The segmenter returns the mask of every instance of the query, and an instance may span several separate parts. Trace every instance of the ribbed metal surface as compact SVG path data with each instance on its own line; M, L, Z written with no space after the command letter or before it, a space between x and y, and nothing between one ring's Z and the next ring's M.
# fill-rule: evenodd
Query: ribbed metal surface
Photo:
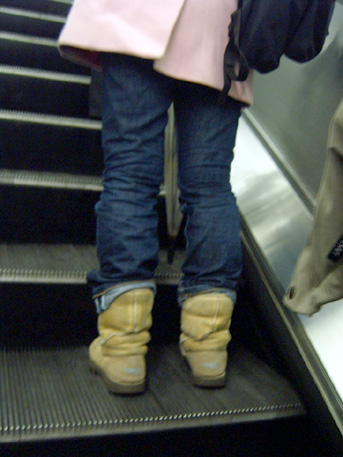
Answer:
M85 85L89 85L91 80L90 76L74 74L63 73L23 67L19 66L3 65L0 64L0 75L22 76L23 77L41 80L43 82L48 80L60 82L65 83L72 83Z
M52 48L56 48L56 40L48 38L23 34L3 31L0 31L0 39L6 41L10 42L28 44L51 47Z
M68 117L78 116L78 118L88 118L88 103L89 77L81 75L66 74L66 73L59 74L55 72L24 69L4 65L0 67L0 105L2 109L26 112L42 113Z
M83 75L63 73L58 73L54 71L47 71L33 68L19 67L21 66L2 65L0 64L0 75L22 76L27 78L38 79L42 81L56 81L66 83L68 82L78 84L84 84L89 85L91 80L90 76Z
M64 173L58 173L40 172L21 170L12 170L2 169L0 172L0 184L4 185L36 187L58 188L65 189L72 189L88 191L101 192L103 188L101 183L103 178L95 176L75 175Z
M58 52L56 39L54 39L26 34L0 31L1 59L1 63L9 65L18 65L19 61L23 66L55 71L67 72L80 74L89 74L89 70L85 68L67 61L61 58Z
M79 129L96 130L101 130L101 122L93 120L79 118L75 118L62 116L41 114L7 110L0 110L0 120L6 121L27 123L43 125L50 125L62 127L66 127Z
M23 9L0 6L0 14L2 14L10 16L30 18L39 21L56 22L63 25L65 21L65 17L56 15L47 14L39 12L31 11Z
M77 175L68 173L46 172L23 170L0 169L0 184L5 185L39 187L71 189L99 192L103 191L102 180L101 176ZM160 196L165 196L165 189L164 185L160 185Z
M17 0L1 0L1 5L13 8L18 8L27 10L32 11L44 12L44 14L54 14L66 16L69 10L72 3L72 0Z
M65 16L60 16L30 11L24 9L10 8L0 6L0 17L1 29L4 31L11 31L15 30L21 33L37 35L57 39L60 31L65 21Z
M69 118L11 111L0 111L1 151L2 167L20 170L50 171L77 174L81 172L85 175L101 175L103 167L103 155L101 146L100 123L87 120Z
M89 372L86 347L60 350L1 351L0 398L1 405L0 426L0 438L2 442L10 441L39 440L72 436L85 436L157 430L262 420L300 415L304 413L303 407L297 396L286 381L261 362L242 350L235 350L231 358L227 385L224 389L208 390L195 388L191 384L187 367L179 354L177 345L151 347L148 354L149 386L146 394L137 396L117 396L109 394L100 379Z
M95 247L87 245L74 245L70 244L60 245L28 244L0 244L0 283L23 283L68 284L85 284L88 272L98 266ZM167 284L172 285L178 283L181 277L180 267L183 257L182 253L176 253L173 265L167 265L167 255L166 251L160 251L160 263L155 274L156 281L160 284Z

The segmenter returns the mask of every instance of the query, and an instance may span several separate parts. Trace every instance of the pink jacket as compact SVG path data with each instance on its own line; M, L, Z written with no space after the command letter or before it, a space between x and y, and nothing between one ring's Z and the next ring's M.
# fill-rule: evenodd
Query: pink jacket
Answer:
M223 54L228 41L228 27L232 13L237 7L237 0L145 0L144 3L138 0L75 0L59 39L59 47L61 55L82 64L101 69L101 51L116 52L154 60L154 67L158 71L174 78L206 85L221 90L223 86ZM252 103L252 74L244 83L233 83L229 95L248 104Z

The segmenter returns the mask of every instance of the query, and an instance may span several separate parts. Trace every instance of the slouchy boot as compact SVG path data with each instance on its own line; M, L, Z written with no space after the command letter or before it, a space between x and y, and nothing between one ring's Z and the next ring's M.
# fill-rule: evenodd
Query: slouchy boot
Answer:
M227 355L227 345L231 339L229 329L231 322L231 318L234 306L233 301L226 295L222 293L205 293L196 295L186 299L182 306L181 317L181 326L180 347L182 355L185 357L191 369L192 374L193 384L203 387L219 387L225 385L226 377Z
M131 290L117 297L107 310L98 315L98 326L99 336L91 344L89 350L90 367L101 376L110 392L126 394L143 392L145 390L146 374L145 355L147 351L147 344L150 340L149 330L152 324L151 310L153 306L154 294L149 288Z

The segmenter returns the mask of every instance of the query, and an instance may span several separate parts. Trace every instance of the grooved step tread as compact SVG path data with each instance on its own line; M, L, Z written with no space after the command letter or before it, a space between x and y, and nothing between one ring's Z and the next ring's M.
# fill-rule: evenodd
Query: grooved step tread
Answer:
M98 267L95 247L91 245L75 245L67 244L63 245L25 244L0 244L0 283L18 283L71 284L85 284L87 280L87 275L90 270ZM170 285L177 285L181 277L180 266L182 262L183 256L181 252L176 253L174 261L172 265L167 264L167 253L164 249L159 252L160 262L155 274L155 279L158 284Z
M3 110L8 110L24 112L33 112L68 117L88 118L88 103L90 78L89 76L67 73L62 73L9 65L0 65L0 105Z
M54 14L66 16L73 2L72 0L9 0L1 0L1 5L7 7L24 9L30 11L35 11L46 14Z
M18 65L55 71L73 73L90 74L89 68L82 67L64 59L59 55L57 39L57 33L54 34L54 38L47 36L32 35L27 33L21 33L10 31L2 31L0 28L0 44L2 49L1 60L2 64L11 65Z
M0 185L36 187L76 190L99 192L103 191L102 178L97 176L75 175L66 173L50 172L42 171L44 172L25 170L20 170L0 169Z
M0 64L0 75L8 75L14 77L14 76L26 78L38 79L42 81L54 81L66 83L71 83L78 84L89 85L91 81L91 77L86 75L72 74L57 72L52 71L12 65L4 65Z
M16 7L15 8L3 6L0 5L0 14L17 17L33 19L39 21L53 22L63 25L65 22L65 16L61 16L54 14L47 14L42 12L32 11L25 9L23 9Z
M86 191L101 192L103 189L102 180L102 176L79 175L62 172L56 172L7 169L0 169L0 185L18 186L37 187L56 188L82 190ZM164 184L161 184L159 196L165 196L166 191Z
M20 33L3 31L0 30L0 40L5 40L3 41L18 43L35 45L44 46L52 48L57 48L57 41L54 39L44 37L36 36L29 35Z
M100 131L102 126L101 122L99 121L81 118L53 115L36 113L19 111L9 110L0 110L0 121L5 121L26 123L57 126L61 127L76 128L88 130L96 130Z
M108 393L100 378L89 372L86 347L68 349L1 351L0 396L1 407L0 424L0 442L36 441L49 439L94 436L169 430L173 429L277 419L305 414L303 405L287 381L245 350L231 346L227 386L221 389L200 389L192 386L188 369L181 358L177 345L158 345L150 347L147 355L148 387L146 394L135 396L117 396Z

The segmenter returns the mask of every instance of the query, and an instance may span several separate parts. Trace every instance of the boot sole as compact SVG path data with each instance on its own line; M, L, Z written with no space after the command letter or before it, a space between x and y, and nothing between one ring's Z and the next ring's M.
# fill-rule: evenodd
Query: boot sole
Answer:
M225 387L226 383L226 372L218 376L214 377L215 376L211 377L200 376L194 375L190 365L187 360L186 354L181 350L181 354L185 364L190 371L191 373L192 384L195 386L199 387L210 388L216 388Z
M91 360L89 360L89 366L91 371L95 374L99 375L103 381L110 393L117 394L135 394L144 393L146 386L146 381L144 380L138 383L133 384L129 384L117 383L111 380L104 374L102 370L98 368L96 364Z
M195 376L192 372L191 376L193 385L198 386L196 387L211 388L215 388L224 387L226 383L226 376L225 374L214 378L210 377L205 377Z

